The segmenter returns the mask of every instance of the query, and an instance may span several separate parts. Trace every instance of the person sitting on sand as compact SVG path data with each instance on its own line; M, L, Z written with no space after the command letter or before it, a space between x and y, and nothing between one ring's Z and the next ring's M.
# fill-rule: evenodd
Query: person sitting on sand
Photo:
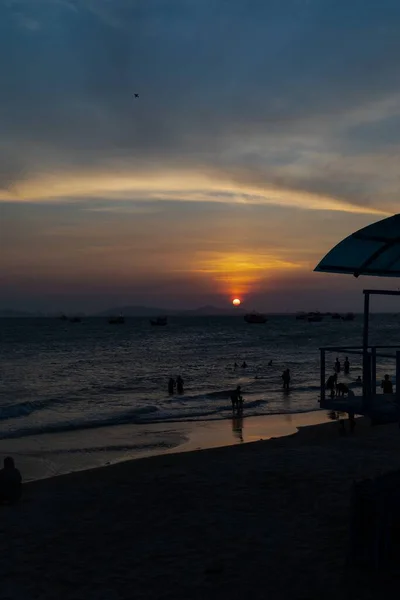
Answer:
M171 377L169 378L168 387L168 392L171 396L172 395L174 394L175 384L175 380Z
M344 372L345 374L349 374L350 368L350 363L348 357L346 357L344 363Z
M291 380L290 371L291 370L287 369L282 373L281 379L282 377L283 382L283 386L284 390L289 390L290 380Z
M334 375L329 376L329 377L326 383L326 389L331 391L331 397L335 397L335 391L337 380L337 373L332 374Z
M392 394L393 392L393 386L388 374L385 374L384 379L381 383L381 388L383 389L383 393L386 394Z
M6 457L4 460L4 468L0 470L0 503L5 504L14 504L20 499L22 492L22 480L20 472L15 466L14 461L12 457Z
M183 394L184 390L183 386L184 382L181 376L179 374L176 380L177 390L177 391L179 394Z

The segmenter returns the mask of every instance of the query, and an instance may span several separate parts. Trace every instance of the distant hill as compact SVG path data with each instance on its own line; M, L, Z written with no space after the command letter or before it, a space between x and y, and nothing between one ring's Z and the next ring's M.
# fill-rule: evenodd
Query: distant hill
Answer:
M31 318L43 316L41 313L32 313L23 311L19 311L11 309L5 308L7 309L0 309L0 318L27 318L31 317Z
M180 311L179 314L182 316L218 316L243 315L244 311L240 308L232 308L234 307L224 308L216 307L211 305L207 305L193 310Z
M131 316L142 317L154 317L163 315L170 316L226 316L243 314L243 310L239 308L228 308L226 309L209 305L192 310L178 310L164 309L155 307L139 306L124 306L111 308L95 315L95 316L102 317L116 316L121 314L127 317Z
M126 306L114 307L98 313L93 316L104 317L115 316L122 315L126 317L130 316L145 317L155 317L161 315L169 315L173 312L155 307L139 306L133 305L135 306Z

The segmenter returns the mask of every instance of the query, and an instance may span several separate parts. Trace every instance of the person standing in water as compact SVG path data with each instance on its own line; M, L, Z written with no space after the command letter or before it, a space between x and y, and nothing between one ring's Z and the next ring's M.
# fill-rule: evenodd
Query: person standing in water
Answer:
M246 361L243 361L242 365L240 366L243 368L247 368L247 364Z
M171 396L172 395L174 394L175 386L175 380L171 377L170 376L168 383L168 392Z
M341 365L339 359L340 358L336 358L335 365L334 364L334 369L336 373L340 373L341 369Z
M179 394L183 394L184 390L183 386L184 382L181 376L179 374L176 380L177 390L177 391Z
M235 411L235 409L239 409L240 404L241 392L241 387L239 384L234 391L231 394L230 399L231 397L232 406L232 410Z
M345 374L349 374L350 368L350 363L348 357L346 357L344 363L344 372Z
M285 390L289 390L290 380L291 380L290 371L291 370L287 369L283 372L282 376L283 384L283 389Z

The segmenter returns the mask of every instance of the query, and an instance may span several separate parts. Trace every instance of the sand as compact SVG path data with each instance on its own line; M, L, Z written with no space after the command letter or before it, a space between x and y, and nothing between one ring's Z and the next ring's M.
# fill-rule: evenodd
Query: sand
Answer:
M0 507L1 544L0 579L0 597L14 599L142 599L263 599L390 598L389 592L381 589L379 595L370 577L354 574L350 580L344 580L344 564L346 556L350 491L353 480L371 476L400 467L400 433L396 424L373 428L359 419L355 436L340 437L337 423L302 428L299 433L288 437L215 449L153 457L35 482L25 485L23 502L18 507Z

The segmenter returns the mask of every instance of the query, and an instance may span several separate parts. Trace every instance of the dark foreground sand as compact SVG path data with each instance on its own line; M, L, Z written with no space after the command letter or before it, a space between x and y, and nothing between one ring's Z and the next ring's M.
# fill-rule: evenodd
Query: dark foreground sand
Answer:
M400 433L396 424L373 428L359 420L355 437L339 437L337 423L301 429L295 436L231 447L150 458L36 482L26 486L24 500L19 507L0 507L0 599L23 599L172 599L297 599L350 598L354 599L393 598L387 589L378 590L369 576L354 574L349 581L344 579L344 564L347 547L349 498L352 481L400 467Z

